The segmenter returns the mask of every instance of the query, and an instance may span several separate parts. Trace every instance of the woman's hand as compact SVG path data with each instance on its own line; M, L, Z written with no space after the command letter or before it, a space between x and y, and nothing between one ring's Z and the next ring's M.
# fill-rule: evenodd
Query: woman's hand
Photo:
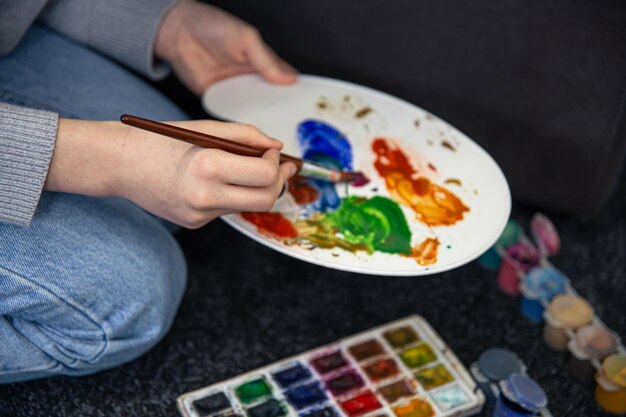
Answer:
M264 42L256 29L239 19L215 7L190 0L180 0L166 15L159 29L156 40L155 51L157 56L169 62L180 79L196 94L200 94L213 83L222 79L245 73L258 72L268 81L281 84L295 82L297 72L288 64L279 58Z
M269 149L262 158L238 156L217 149L205 149L116 122L101 122L61 119L54 153L45 186L46 190L97 196L119 196L127 198L155 215L187 228L198 228L219 216L238 211L267 211L272 207L286 180L296 172L296 166L291 163L279 164L279 150L282 144L248 125L210 121L193 121L171 123L188 129L201 131L251 145Z

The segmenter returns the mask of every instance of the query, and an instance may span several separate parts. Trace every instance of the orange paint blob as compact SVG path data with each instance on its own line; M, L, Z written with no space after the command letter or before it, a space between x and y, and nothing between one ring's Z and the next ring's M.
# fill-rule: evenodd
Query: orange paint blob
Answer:
M241 215L247 221L257 226L259 232L270 237L281 239L295 239L297 236L297 231L291 222L279 213L242 212Z
M437 262L438 248L440 243L438 239L434 238L427 238L417 246L418 247L413 248L411 257L415 258L417 263L422 266L428 266L433 264Z
M418 220L429 226L451 225L462 219L464 215L469 209L457 196L443 187L432 182L428 178L421 176L413 167L408 158L401 149L396 146L392 147L385 138L376 138L372 144L372 148L377 156L374 165L378 172L385 180L387 189L393 198L399 202L413 209Z
M310 204L316 201L319 194L316 188L308 183L305 178L297 175L288 180L288 190L294 198L297 204L301 205L305 205Z

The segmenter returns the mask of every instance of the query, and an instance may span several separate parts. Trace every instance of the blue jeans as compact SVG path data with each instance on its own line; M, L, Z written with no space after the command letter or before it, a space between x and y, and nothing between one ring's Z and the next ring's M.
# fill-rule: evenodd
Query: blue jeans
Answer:
M30 228L0 224L0 384L56 375L84 375L119 365L141 355L160 340L171 325L185 288L186 266L181 250L164 224L127 200L119 198L96 198L60 193L44 192ZM141 79L100 55L41 27L33 26L14 52L0 60L0 101L55 111L66 117L115 121L124 112L162 120L178 120L187 118L183 112Z

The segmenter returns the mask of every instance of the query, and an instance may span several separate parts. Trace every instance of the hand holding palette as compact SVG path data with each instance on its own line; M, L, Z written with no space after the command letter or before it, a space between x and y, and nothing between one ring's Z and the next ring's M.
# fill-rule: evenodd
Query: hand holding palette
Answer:
M186 417L431 417L464 416L478 413L486 400L465 368L424 319L419 316L411 316L264 367L240 376L182 395L178 399L178 407L182 415Z

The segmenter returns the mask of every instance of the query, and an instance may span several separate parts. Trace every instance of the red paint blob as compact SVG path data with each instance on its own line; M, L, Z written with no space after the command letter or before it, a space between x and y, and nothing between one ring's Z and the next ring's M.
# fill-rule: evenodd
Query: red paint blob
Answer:
M341 403L341 406L347 414L351 417L353 417L361 415L377 409L381 407L380 403L377 399L370 391L367 391L355 397Z
M302 205L306 205L310 204L314 202L318 199L319 195L317 189L306 181L306 179L300 176L293 176L288 182L288 190L294 198L297 204Z
M259 232L265 235L279 239L295 239L297 236L297 232L292 223L281 215L280 213L268 213L248 212L244 212L240 214L245 220L257 226Z

